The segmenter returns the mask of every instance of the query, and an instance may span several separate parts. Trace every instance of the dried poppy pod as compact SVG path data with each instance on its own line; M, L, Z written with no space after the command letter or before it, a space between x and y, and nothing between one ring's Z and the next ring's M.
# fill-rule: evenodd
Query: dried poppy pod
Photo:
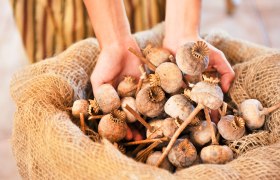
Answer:
M170 97L165 104L164 109L165 113L174 118L178 118L177 117L182 120L185 120L190 114L193 110L194 108L193 106L185 96L181 94L177 94Z
M201 74L207 67L209 62L209 56L208 58L209 50L209 49L207 45L204 41L199 41L195 42L190 42L185 44L178 49L176 53L176 62L181 71L187 74L192 76Z
M236 140L242 137L245 133L245 121L240 117L234 116L232 115L222 116L221 118L217 125L218 129L219 132L222 137L227 140Z
M119 108L121 103L120 104L120 99L117 92L116 91L112 85L108 84L104 84L100 86L99 87L95 93L95 98L100 108L103 112L105 114L109 113L115 109L117 109Z
M125 75L124 80L122 80L119 84L117 88L117 91L120 97L130 97L135 95L137 86L137 82L135 78L131 76L126 76Z
M152 166L156 165L156 163L161 155L162 155L162 152L158 151L154 151L156 152L151 153L148 157L146 161L146 164L152 165ZM172 164L169 162L168 158L165 158L161 165L160 164L160 168L162 168L167 170L171 172L172 172L174 168Z
M213 110L215 110L219 108L223 103L223 93L220 87L217 85L219 81L217 78L213 78L211 77L209 78L204 75L203 74L204 81L195 84L191 91L190 96L190 98L194 101L199 104L201 104Z
M124 97L121 101L121 106L122 110L126 113L127 121L128 123L132 123L137 121L136 117L132 114L126 109L125 110L126 105L129 105L133 110L137 112L136 104L136 100L132 97Z
M209 113L209 110L206 108L204 108L205 115L207 123L208 123L208 127L210 127L212 136L211 137L212 141L212 145L205 147L201 150L201 152L200 156L203 163L204 163L223 164L232 160L233 158L233 153L231 149L227 146L223 146L218 143L213 126L211 126L211 121Z
M93 116L97 114L100 110L100 108L96 100L97 99L89 99L89 106L88 111L89 115Z
M166 62L161 64L156 68L155 73L156 74L151 74L148 76L150 83L151 86L161 86L164 91L168 93L173 93L178 91L182 86L183 81L183 77L181 72L177 65L173 63L169 62Z
M223 101L220 103L215 102L214 100L219 101L224 98L220 88L219 91L215 91L211 90L205 91L200 92L198 88L193 92L195 88L195 86L190 94L190 98L198 103L196 107L190 114L187 119L184 120L180 126L176 131L170 140L165 150L155 166L159 166L163 160L172 148L174 143L176 142L176 140L179 136L184 130L192 121L199 112L200 110L204 109L205 113L206 116L206 113L208 117L206 119L212 132L212 143L214 144L218 144L216 139L215 137L215 133L212 126L211 125L211 120L209 114L208 107L213 109L217 109L222 105ZM215 86L219 87L216 85L212 85L213 87L211 88L217 89ZM206 98L210 99L210 101L205 100L202 98ZM210 103L217 103L214 106ZM223 97L218 97L221 96Z
M205 147L201 150L201 154L200 156L202 160L203 163L218 164L224 164L232 160L233 160L233 153L231 149L227 146L223 145L224 146L218 145L211 145L206 147Z
M201 123L199 125L190 127L189 129L190 133L190 138L191 142L195 145L199 147L203 146L211 141L211 130L208 126L208 125L207 121L201 121ZM211 122L211 124L213 127L216 134L216 127L215 123Z
M136 97L136 106L138 111L145 116L152 117L152 118L157 116L161 114L163 112L164 106L166 100L164 91L159 87L147 87L145 88L140 90Z
M88 116L89 102L87 100L83 99L78 99L80 100L75 100L71 109L72 110L72 114L75 118L79 118L80 117L80 113L81 113L86 117Z
M257 129L263 126L265 119L265 115L269 114L270 113L279 108L280 108L280 103L268 108L263 108L262 104L257 100L255 99L247 99L240 104L240 110L248 128L252 130Z
M152 128L156 131L152 132L150 132L147 128L147 131L146 136L152 139L157 138L166 137L171 138L175 132L178 128L178 125L176 123L176 119L172 118L167 118L163 120L162 119L156 120L152 120L149 124L155 128Z
M197 158L197 153L196 149L192 143L187 139L177 139L175 143L169 153L168 156L169 161L176 167L187 167L193 164L193 163Z
M162 63L172 60L174 58L168 50L163 48L153 47L149 44L142 51L147 60L148 60L153 64L156 66L158 66Z
M172 118L167 118L162 121L162 125L161 128L164 136L169 138L173 138L172 137L178 128L178 126L176 122L176 119Z
M128 127L126 123L126 116L124 112L119 110L115 110L111 112L111 113L104 116L101 119L98 126L98 132L100 135L101 136L107 139L111 142L117 142L121 140L126 136Z
M152 133L148 128L146 132L146 137L150 139L153 139L160 138L164 137L162 126L163 126L163 120L161 119L157 119L153 120L149 122L150 126L154 127L153 128L153 129Z

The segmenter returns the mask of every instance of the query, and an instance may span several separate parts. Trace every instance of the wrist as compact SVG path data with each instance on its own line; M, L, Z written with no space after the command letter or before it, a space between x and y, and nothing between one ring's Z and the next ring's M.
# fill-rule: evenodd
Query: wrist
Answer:
M102 50L104 47L115 46L121 46L125 44L129 43L129 42L134 40L134 37L131 35L130 31L126 31L128 32L120 32L118 33L114 32L114 34L110 34L104 37L100 38L97 37L99 43Z
M137 45L136 41L132 35L128 35L125 37L123 37L119 39L111 40L110 43L103 43L101 46L101 50L113 52L124 53L128 52L128 48L131 47L137 50L139 50L138 43Z

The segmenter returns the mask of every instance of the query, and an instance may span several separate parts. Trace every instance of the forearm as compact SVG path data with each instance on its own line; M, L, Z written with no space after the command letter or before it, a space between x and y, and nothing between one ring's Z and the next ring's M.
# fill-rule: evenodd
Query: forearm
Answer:
M165 21L166 25L165 30L166 39L170 39L172 38L176 40L177 38L177 40L183 37L186 38L192 38L194 39L199 37L200 13L201 15L201 1L199 0L167 0L166 9L166 16Z
M121 44L126 38L130 38L131 34L129 23L126 14L123 2L122 0L84 0L85 5L86 7L92 24L97 38L101 47L102 48L111 44L112 42Z

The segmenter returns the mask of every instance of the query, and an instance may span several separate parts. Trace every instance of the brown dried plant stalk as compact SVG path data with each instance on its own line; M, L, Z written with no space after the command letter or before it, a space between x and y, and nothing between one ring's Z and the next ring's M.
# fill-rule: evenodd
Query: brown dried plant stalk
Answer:
M144 120L146 119L144 119L135 111L128 105L126 105L125 108L127 110L138 120L141 124L147 128L150 132L154 132L155 128L154 130L154 127L149 124Z
M137 160L135 161L145 162L152 150L156 147L161 143L163 142L159 140L154 142L144 150L143 151L138 153L135 159Z
M152 143L158 141L167 141L170 139L168 137L164 137L162 138L152 139L148 139L136 141L125 143L122 145L127 146L131 146L135 145L144 144Z
M139 53L134 49L130 47L128 50L133 54L136 56L144 63L148 66L150 70L155 71L156 70L156 66L154 65L149 61L141 54Z
M139 67L139 69L141 73L141 75L138 82L136 92L136 96L142 87L143 83L143 82L146 78L147 80L147 74L143 65L142 63Z
M204 108L205 107L201 104L198 104L197 106L191 113L185 121L184 119L184 121L181 125L176 131L172 137L168 145L159 159L156 165L158 168L163 161L166 156L167 156L171 149L174 144L179 136L187 126L193 119L198 113L198 112Z

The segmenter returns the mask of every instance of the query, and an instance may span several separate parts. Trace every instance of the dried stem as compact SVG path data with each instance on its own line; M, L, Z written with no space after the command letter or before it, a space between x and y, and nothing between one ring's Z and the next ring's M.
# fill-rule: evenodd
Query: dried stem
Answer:
M222 110L222 116L225 116L227 111L228 104L224 102L223 101Z
M81 129L84 134L86 133L85 121L84 114L82 113L80 113L80 121Z
M100 119L104 116L106 115L91 115L91 117L90 115L88 119L89 121L93 120Z
M212 126L211 119L210 117L208 108L204 108L204 112L205 114L206 120L211 131L212 146L213 145L217 145L219 144L216 138L214 127Z
M171 56L170 54L168 58L172 63L176 63L175 57L171 54Z
M142 87L142 86L144 79L148 78L147 77L147 74L144 68L143 64L142 63L139 67L139 69L141 73L141 75L139 81L137 85L136 94L137 95L140 90Z
M137 155L136 160L139 161L144 162L147 158L151 151L161 143L163 142L159 140L158 140L154 142L144 150Z
M154 65L148 60L144 57L143 58L142 54L138 53L137 51L130 47L128 50L140 59L143 63L147 64L147 65L149 68L150 69L153 71L157 70L156 69L156 66Z
M221 117L225 116L227 111L228 104L225 102L223 102L222 109L221 111L220 107L218 110Z
M181 125L176 131L172 137L168 145L159 159L156 164L157 167L159 167L162 162L168 154L170 151L175 142L179 136L187 126L192 120L199 112L200 110L204 108L205 107L201 104L198 104L197 106L191 113L185 121L184 119L184 121Z
M140 150L144 148L146 144L141 144L139 145L138 145L132 153L132 155L136 155L139 151L142 151ZM151 133L147 138L147 139L151 139L151 138L153 135L154 134L158 131L157 130L161 128L162 127L158 127L158 128L154 130L155 131Z
M278 109L279 107L280 109L280 103L278 103L268 108L264 108L260 113L262 115L266 115Z
M122 145L129 146L142 144L145 144L152 143L156 141L167 141L170 139L167 137L162 137L164 138L152 139L148 139L136 141L125 143Z
M145 147L146 144L142 144L138 145L135 149L134 151L133 149L132 155L134 156Z
M126 103L125 109L127 109L137 120L151 132L153 132L155 130L154 127L149 124L144 120L146 119L144 119L135 111L128 105Z

